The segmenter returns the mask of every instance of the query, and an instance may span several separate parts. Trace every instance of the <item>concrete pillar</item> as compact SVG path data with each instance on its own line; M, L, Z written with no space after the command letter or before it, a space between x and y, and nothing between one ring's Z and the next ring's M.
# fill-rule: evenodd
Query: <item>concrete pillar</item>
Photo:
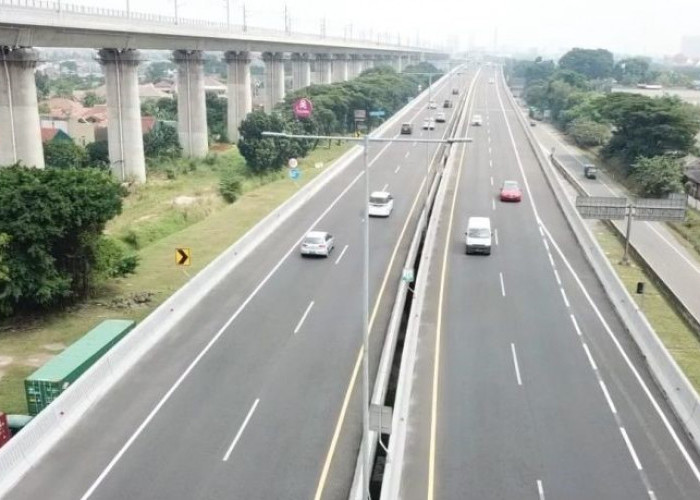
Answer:
M265 105L265 109L269 114L276 104L284 100L285 91L284 64L283 53L277 52L265 52L262 57L266 67L265 74L265 88L266 94Z
M178 120L178 137L185 156L194 157L205 157L208 152L208 132L206 116L203 63L203 53L199 50L174 50L173 55L173 60L177 66Z
M227 131L229 140L234 143L238 142L239 136L239 127L241 123L252 109L252 100L250 66L251 59L249 52L243 51L228 51L223 55L228 65L228 74L227 89L228 93L227 116Z
M142 129L140 102L138 90L138 80L137 67L139 63L139 52L133 49L115 49L105 48L98 51L99 61L103 68L105 76L108 122L108 139L109 155L112 174L120 181L128 181L145 182L146 176Z
M318 79L318 83L323 85L332 83L332 70L330 56L327 54L317 54Z
M361 55L351 55L350 58L348 73L348 77L351 79L356 78L363 70L363 60Z
M332 60L332 81L337 82L348 81L348 56L345 54L335 54Z
M42 143L34 71L38 58L38 52L31 48L18 48L0 47L0 166L6 166L19 162L26 166L44 168L43 148Z
M364 56L363 67L363 71L370 69L374 67L374 60L373 56L369 55Z
M402 72L403 68L403 61L402 56L399 55L394 57L394 68L398 73Z
M311 72L309 54L305 53L293 53L291 57L292 61L292 76L293 88L295 90L307 87L311 84Z

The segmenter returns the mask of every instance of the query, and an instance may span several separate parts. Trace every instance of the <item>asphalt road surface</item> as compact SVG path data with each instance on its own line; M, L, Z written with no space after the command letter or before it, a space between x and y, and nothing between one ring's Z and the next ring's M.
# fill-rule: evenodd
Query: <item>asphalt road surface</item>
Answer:
M433 259L420 333L400 493L400 499L549 499L583 500L700 499L698 458L645 369L645 365L616 316L569 229L542 174L505 92L499 69L487 66L477 78L471 113L484 116L484 125L467 130L474 142L467 145L459 169L449 179L449 192L440 214L438 242ZM464 233L469 215L491 217L495 243L491 256L465 255ZM523 189L522 203L503 203L498 200L498 188L505 179L517 180Z
M40 461L6 497L10 500L138 499L287 499L340 498L347 496L354 472L361 431L360 377L355 377L362 338L362 216L365 204L361 157L301 209L216 288L143 359ZM406 142L371 145L370 188L389 190L395 197L394 213L387 219L370 219L370 309L372 313L371 370L374 374L400 271L412 236L410 229L419 214L428 160L435 146ZM334 233L336 248L328 259L301 258L298 249L299 240L310 228ZM401 120L414 122L413 138L429 137L421 128L423 118L444 110L449 118L456 108L427 110L427 97L416 103L384 137L398 136ZM466 73L433 85L433 97L440 103L451 95L452 86L466 88L471 77ZM447 125L438 123L430 137L442 136Z

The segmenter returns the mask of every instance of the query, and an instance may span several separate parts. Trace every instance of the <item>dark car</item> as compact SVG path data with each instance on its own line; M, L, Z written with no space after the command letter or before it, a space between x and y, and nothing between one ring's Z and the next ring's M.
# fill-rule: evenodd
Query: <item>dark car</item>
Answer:
M584 166L584 176L589 179L596 179L597 175L597 170L595 166L590 164L588 164Z
M459 93L459 89L457 88L453 88L452 91L452 95L458 95Z
M446 99L443 104L443 108L451 108L452 106L452 101L450 99Z
M403 123L401 126L401 134L404 135L411 135L412 133L412 124L410 123Z

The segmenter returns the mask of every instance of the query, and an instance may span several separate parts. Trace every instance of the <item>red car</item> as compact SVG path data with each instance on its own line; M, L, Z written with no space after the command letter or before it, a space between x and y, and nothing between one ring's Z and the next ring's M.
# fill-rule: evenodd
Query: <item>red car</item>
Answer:
M520 202L522 199L522 192L519 185L517 181L508 180L503 182L500 192L500 201Z

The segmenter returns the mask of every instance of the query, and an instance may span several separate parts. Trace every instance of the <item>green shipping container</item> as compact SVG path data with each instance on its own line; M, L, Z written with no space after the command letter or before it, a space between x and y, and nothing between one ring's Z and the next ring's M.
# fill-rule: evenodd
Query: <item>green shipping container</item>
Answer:
M105 320L43 366L36 371L25 380L25 390L29 414L35 416L46 407L74 382L103 355L135 326L135 322L131 320Z

